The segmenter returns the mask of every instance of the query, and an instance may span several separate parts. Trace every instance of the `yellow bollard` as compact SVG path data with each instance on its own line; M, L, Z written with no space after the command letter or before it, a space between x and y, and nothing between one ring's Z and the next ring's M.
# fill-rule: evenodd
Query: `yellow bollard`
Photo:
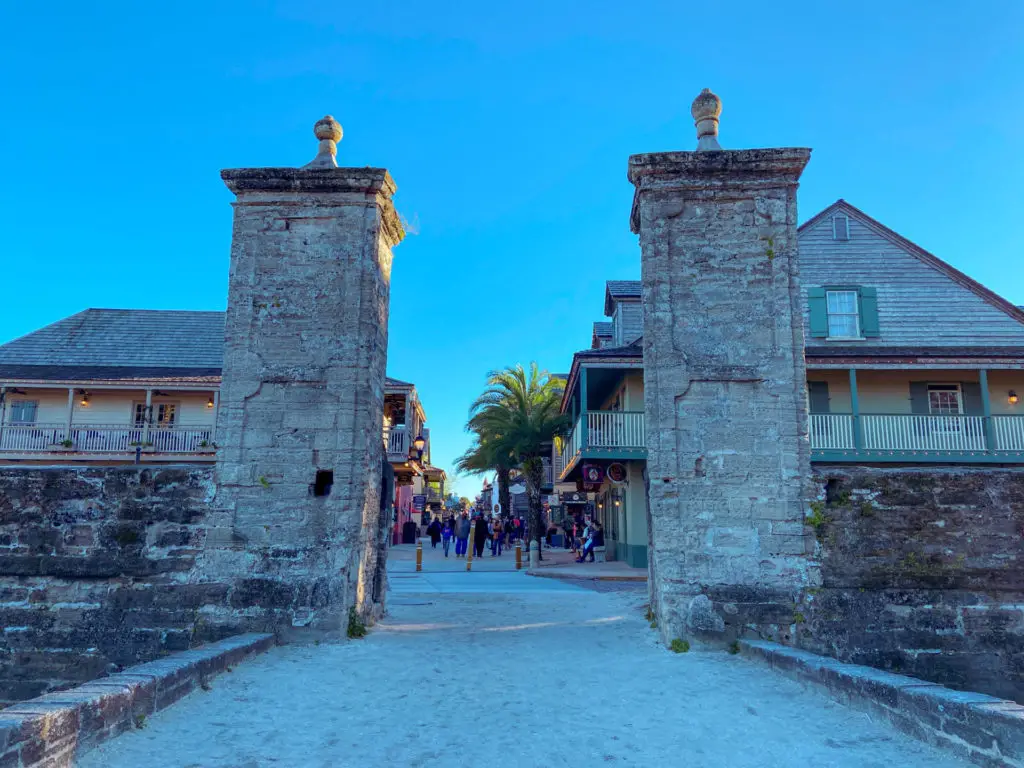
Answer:
M473 555L473 544L475 537L475 532L476 520L473 520L470 527L469 538L467 542L466 567L466 571L471 571L471 566Z
M418 539L417 543L416 556L416 572L422 571L423 551L422 545L422 541Z
M517 542L515 550L515 566L516 570L520 570L522 567L522 547L521 542Z

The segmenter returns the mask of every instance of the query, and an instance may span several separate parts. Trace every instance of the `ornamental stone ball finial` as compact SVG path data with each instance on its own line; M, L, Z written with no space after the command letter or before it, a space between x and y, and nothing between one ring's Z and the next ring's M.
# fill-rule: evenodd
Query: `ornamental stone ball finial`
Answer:
M331 115L327 115L315 123L313 131L319 142L318 155L304 167L309 168L326 168L337 167L336 155L337 151L337 142L341 140L343 133L341 126Z
M697 131L698 142L697 151L721 150L718 140L719 117L722 109L722 100L708 88L704 88L692 103L691 114L694 118Z

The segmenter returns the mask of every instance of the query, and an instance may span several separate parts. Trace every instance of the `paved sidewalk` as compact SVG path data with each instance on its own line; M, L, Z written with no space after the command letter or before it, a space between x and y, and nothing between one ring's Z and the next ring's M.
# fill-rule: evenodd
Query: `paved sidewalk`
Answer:
M153 717L143 730L130 732L86 755L77 768L318 768L394 766L453 767L490 763L502 766L685 766L689 768L843 766L862 768L941 768L965 764L760 666L724 652L674 654L662 648L642 617L645 595L628 592L599 593L556 579L531 578L522 572L414 574L397 561L391 579L390 615L364 639L335 645L281 647L218 678L209 692L198 691Z

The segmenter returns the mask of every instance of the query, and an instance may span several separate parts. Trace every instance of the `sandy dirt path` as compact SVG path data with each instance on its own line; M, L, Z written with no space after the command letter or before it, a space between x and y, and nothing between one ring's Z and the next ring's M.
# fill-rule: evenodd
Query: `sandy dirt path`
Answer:
M123 736L85 756L80 768L327 768L337 766L658 766L715 767L773 766L944 767L963 763L754 663L719 651L676 655L661 648L641 615L646 591L625 587L607 593L514 572L416 574L402 568L393 574L390 616L362 640L333 645L280 647L214 680L210 692L198 691L153 718L144 729Z

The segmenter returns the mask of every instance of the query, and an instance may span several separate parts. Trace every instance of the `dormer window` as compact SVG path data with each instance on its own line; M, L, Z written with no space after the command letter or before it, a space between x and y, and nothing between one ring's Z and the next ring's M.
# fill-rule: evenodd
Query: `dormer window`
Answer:
M849 230L849 218L844 214L837 214L832 217L833 233L833 239L839 241L847 241L850 239Z

